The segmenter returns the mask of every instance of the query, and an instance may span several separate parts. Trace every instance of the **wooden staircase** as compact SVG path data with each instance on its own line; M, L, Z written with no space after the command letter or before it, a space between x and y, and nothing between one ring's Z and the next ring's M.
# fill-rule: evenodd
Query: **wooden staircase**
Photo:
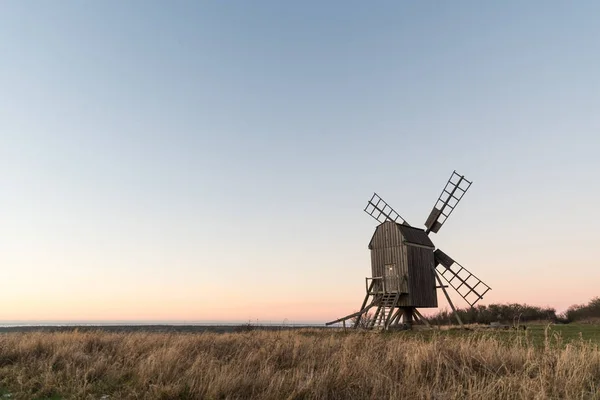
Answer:
M359 311L336 320L325 324L330 325L342 322L344 327L346 327L346 321L353 320L353 328L373 328L386 330L399 324L403 315L411 321L414 309L411 307L401 307L399 304L402 295L407 295L408 293L400 291L389 292L385 290L385 286L376 284L383 278L380 277L376 278L367 278L367 292ZM375 309L375 312L370 319L368 313L371 309Z
M377 327L383 329L388 329L397 313L397 308L401 293L397 292L398 293L385 293L378 296L374 301L377 307L375 313L369 323L368 327L372 328Z

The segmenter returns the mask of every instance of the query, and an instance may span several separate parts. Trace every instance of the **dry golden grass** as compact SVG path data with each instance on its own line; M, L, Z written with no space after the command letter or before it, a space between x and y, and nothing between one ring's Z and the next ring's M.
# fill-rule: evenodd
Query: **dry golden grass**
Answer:
M99 399L103 394L115 399L383 399L391 398L414 399L555 399L600 399L600 352L597 345L580 340L565 345L548 338L543 346L532 346L525 334L517 333L501 339L489 334L472 334L462 337L435 334L427 339L415 334L344 333L331 331L302 330L298 331L257 331L221 334L68 332L62 333L10 333L0 335L0 388L13 394L12 398Z

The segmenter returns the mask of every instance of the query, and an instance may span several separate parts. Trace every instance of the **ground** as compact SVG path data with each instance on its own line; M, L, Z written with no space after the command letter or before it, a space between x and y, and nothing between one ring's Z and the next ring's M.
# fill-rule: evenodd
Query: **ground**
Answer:
M495 330L490 329L386 332L344 332L340 329L263 330L248 326L235 332L195 332L191 329L157 328L150 332L142 329L103 331L91 329L0 333L0 398L37 399L334 399L361 398L471 399L522 398L530 399L563 398L600 399L600 326L588 324L551 325L528 325L526 330Z
M536 346L540 346L544 344L547 338L555 341L559 340L566 344L575 340L582 340L594 342L600 345L600 324L583 324L579 323L563 324L536 323L520 325L526 329L517 335L530 338ZM498 328L494 329L487 327L470 327L466 330L462 330L457 327L451 327L450 329L444 328L438 331L416 331L398 332L409 336L417 336L429 337L434 334L456 337L468 337L474 335L490 334L494 335L500 339L512 339L515 335L516 328L507 328L509 329Z

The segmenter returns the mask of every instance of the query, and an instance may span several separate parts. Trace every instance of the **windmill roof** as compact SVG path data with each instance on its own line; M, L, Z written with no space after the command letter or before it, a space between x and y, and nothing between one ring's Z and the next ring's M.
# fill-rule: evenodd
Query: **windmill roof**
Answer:
M430 247L434 248L435 247L428 235L427 235L423 229L411 227L406 225L401 224L397 224L406 242L413 244Z
M405 242L410 245L411 244L428 247L435 248L435 247L431 240L428 236L423 229L412 227L404 224L396 223L396 225L400 231ZM378 226L373 234L368 246L369 250L373 248L372 245L377 231L382 225ZM392 221L387 221L388 224Z

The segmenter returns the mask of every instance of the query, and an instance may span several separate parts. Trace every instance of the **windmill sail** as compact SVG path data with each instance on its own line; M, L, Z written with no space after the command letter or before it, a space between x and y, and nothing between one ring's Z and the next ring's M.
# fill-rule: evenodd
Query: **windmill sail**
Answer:
M382 223L388 220L410 226L403 218L376 193L374 193L371 199L368 203L364 210L368 214L376 220L381 223Z
M451 287L455 289L462 298L472 307L491 289L488 285L483 282L473 274L439 249L434 252L434 256L436 267L436 271Z
M437 233L460 201L472 183L466 179L461 175L454 171L449 179L429 216L426 221L427 233L432 232Z

